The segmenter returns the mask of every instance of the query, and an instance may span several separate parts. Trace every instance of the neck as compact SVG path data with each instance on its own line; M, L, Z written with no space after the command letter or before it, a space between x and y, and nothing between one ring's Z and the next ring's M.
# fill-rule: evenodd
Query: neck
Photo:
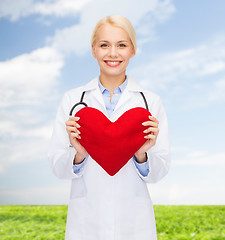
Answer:
M101 73L100 76L100 81L103 86L108 90L109 90L111 94L113 94L115 89L121 85L125 80L126 78L125 73L121 75L117 76L105 76L105 75Z

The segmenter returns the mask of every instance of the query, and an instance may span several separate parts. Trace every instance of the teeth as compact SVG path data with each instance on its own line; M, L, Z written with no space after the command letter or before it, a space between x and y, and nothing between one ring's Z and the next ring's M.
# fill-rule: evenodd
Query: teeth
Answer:
M118 61L116 62L110 62L112 61L108 62L108 64L112 65L116 65L121 62Z

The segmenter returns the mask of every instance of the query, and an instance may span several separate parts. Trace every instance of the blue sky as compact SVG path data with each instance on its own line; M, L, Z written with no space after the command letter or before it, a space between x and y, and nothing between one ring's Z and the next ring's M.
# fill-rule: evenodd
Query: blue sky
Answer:
M69 196L70 181L57 179L52 173L47 158L47 152L57 108L64 92L87 82L99 74L98 65L91 55L90 38L94 26L101 17L113 14L120 14L130 19L136 29L138 42L138 51L127 69L127 73L144 87L155 92L161 96L168 115L172 154L172 164L168 175L158 183L149 185L153 204L225 204L225 171L225 107L225 2L220 0L209 1L145 0L132 1L110 0L44 0L40 1L28 0L15 1L2 0L0 4L0 158L0 204L67 204Z

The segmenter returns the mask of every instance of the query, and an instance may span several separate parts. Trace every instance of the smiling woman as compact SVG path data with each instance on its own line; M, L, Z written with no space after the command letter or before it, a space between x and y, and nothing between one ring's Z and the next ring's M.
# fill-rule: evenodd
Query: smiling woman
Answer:
M130 60L136 53L136 37L134 29L129 20L121 16L116 15L106 17L99 21L94 30L92 37L92 56L97 59L100 75L84 86L68 91L64 96L58 111L49 152L49 158L54 174L60 178L68 178L72 180L70 200L68 210L65 240L97 240L101 239L128 240L157 240L153 205L147 187L147 182L157 182L167 174L170 163L170 154L167 118L159 96L138 86L125 72ZM87 106L80 110L73 107L78 102ZM71 108L74 109L74 117L68 118Z
M110 92L112 98L113 90L124 82L124 77L126 69L129 63L130 58L132 58L135 54L135 49L129 36L127 32L120 27L114 26L108 23L103 25L99 27L96 34L95 39L92 44L92 54L97 60L100 68L101 82Z

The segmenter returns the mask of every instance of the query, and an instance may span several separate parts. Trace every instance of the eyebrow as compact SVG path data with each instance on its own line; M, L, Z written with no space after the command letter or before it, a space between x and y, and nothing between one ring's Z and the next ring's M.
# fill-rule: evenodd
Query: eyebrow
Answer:
M125 42L129 42L126 40L121 40L116 43ZM106 40L105 40L101 40L98 42L110 42Z

